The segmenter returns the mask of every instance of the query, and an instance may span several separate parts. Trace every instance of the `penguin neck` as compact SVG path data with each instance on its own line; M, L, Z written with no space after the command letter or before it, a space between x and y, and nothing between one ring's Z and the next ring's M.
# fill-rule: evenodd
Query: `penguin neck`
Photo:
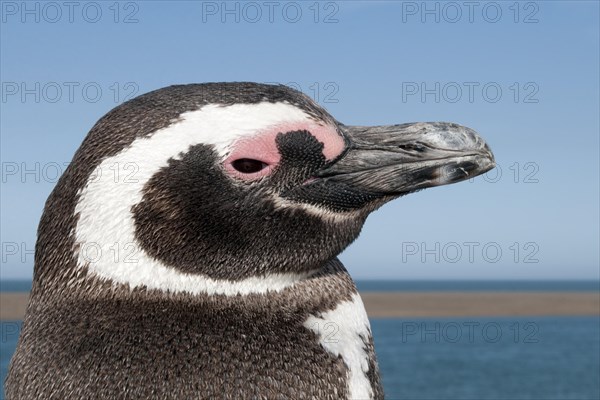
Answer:
M291 315L312 313L334 308L340 301L349 301L357 292L355 284L340 261L335 258L326 263L320 270L281 289L273 288L266 290L258 289L247 293L225 294L208 293L199 290L194 293L167 291L142 287L133 287L100 279L90 274L70 283L70 290L58 290L68 296L59 297L51 295L54 290L34 290L35 298L40 300L39 306L65 309L76 307L93 308L97 314L105 308L111 310L116 302L123 308L134 307L142 309L147 305L151 305L150 309L169 309L179 314L183 312L196 313L200 310L227 311L238 309L245 312L266 313L283 313Z

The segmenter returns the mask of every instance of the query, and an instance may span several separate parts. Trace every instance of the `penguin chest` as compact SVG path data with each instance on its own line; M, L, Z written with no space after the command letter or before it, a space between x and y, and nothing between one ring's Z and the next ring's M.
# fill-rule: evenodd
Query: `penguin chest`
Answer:
M283 315L245 311L240 308L209 309L202 306L186 308L171 302L133 303L124 308L121 304L101 303L81 303L77 309L52 307L45 310L45 318L36 318L34 326L26 325L29 340L22 341L12 368L12 399L47 398L145 399L150 398L173 399L251 398L262 399L280 398L285 399L317 398L322 399L381 399L379 381L368 321L360 298L356 294L352 301L338 303L334 309L322 313ZM34 355L36 364L21 365Z
M347 390L349 399L369 399L382 398L382 393L379 381L378 369L374 351L370 324L360 296L356 292L351 300L341 302L332 310L312 315L305 321L304 326L314 332L317 336L321 346L335 357L341 357L347 368Z

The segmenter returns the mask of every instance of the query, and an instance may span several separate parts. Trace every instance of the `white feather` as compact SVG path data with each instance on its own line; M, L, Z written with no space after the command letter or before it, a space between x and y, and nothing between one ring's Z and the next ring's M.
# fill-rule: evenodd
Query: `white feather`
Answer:
M363 340L368 340L370 336L370 325L360 294L354 294L351 301L342 302L333 310L323 313L318 316L311 316L305 321L304 326L312 330L319 335L321 345L329 352L335 356L341 356L348 368L348 385L349 399L364 400L373 398L373 390L367 375L369 368L369 360Z

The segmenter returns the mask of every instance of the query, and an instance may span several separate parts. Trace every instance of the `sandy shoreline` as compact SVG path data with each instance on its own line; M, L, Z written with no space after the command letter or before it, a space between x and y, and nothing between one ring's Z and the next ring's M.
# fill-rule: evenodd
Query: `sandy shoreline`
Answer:
M417 317L456 317L499 316L571 316L575 315L584 316L600 316L600 294L595 292L362 292L361 295L369 316L373 318ZM28 293L17 293L5 292L0 294L0 320L18 320L22 319L27 303Z

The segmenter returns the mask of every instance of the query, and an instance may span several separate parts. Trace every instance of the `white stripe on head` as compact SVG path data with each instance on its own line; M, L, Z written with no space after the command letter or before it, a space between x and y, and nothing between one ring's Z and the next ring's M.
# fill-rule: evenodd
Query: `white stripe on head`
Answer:
M311 121L310 116L295 106L285 103L263 103L254 104L237 104L228 106L208 105L197 110L181 114L179 119L168 127L157 131L147 137L139 138L121 152L104 160L91 174L87 184L78 194L80 198L74 210L79 216L74 233L76 243L75 254L78 266L101 278L133 287L145 286L150 289L158 289L163 291L233 295L239 294L262 293L281 290L310 275L289 273L273 274L236 281L215 280L201 275L184 273L166 265L145 252L136 239L132 207L142 201L144 187L155 174L168 165L169 159L176 158L195 144L211 144L219 156L225 158L235 140L251 136L257 132L283 123Z

